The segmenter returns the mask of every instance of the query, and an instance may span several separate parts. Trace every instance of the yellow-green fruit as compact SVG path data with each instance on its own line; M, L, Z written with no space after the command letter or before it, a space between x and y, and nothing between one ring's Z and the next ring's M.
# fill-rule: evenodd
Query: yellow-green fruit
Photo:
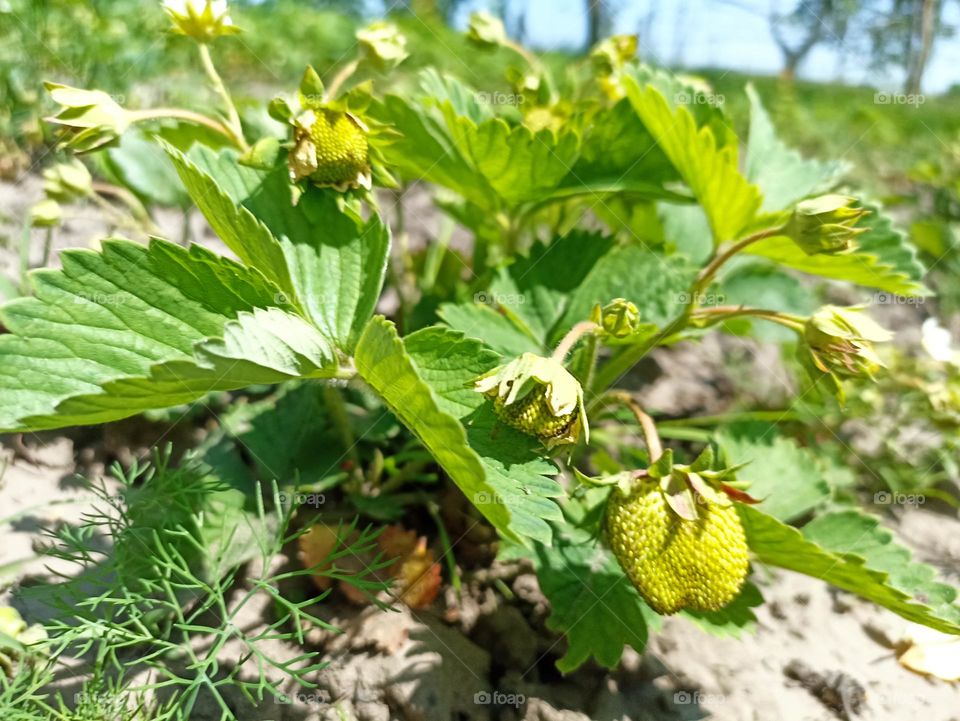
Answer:
M296 152L291 155L291 167L297 177L307 177L318 185L331 186L356 185L359 178L369 173L369 147L366 132L356 119L346 112L324 108L312 110L312 122L298 131L297 143L300 153ZM307 142L311 147L306 147Z
M497 395L495 390L488 394L494 404L494 410L498 418L504 423L522 432L535 436L543 441L563 436L575 421L578 412L574 411L558 417L551 412L542 388L536 388L511 404L506 405L503 398Z
M698 520L685 520L671 510L657 481L642 482L627 498L616 490L611 493L606 512L606 531L612 550L633 584L653 609L662 614L671 614L683 609L714 611L723 608L739 594L748 573L748 548L742 524L734 505L697 504Z

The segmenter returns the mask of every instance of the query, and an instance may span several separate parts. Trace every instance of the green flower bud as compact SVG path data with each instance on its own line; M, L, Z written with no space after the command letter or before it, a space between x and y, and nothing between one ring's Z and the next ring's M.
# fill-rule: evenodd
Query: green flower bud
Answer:
M789 237L808 255L841 253L855 248L855 237L867 229L854 227L859 220L870 211L852 205L857 201L853 197L831 194L799 202L784 229L785 234Z
M50 199L45 199L33 205L29 210L30 222L32 227L54 227L59 225L62 220L62 209L60 205L57 201Z
M327 186L342 190L359 187L371 188L371 170L366 126L353 113L317 105L306 110L294 120L294 146L289 155L288 162L291 178L295 183L306 178L320 186Z
M173 32L191 37L198 42L207 43L221 36L238 33L239 29L234 26L229 11L227 0L164 0L163 9L171 20Z
M469 41L486 49L492 48L503 45L507 42L507 35L502 21L488 12L480 11L471 14L467 32L467 37Z
M61 107L55 115L45 119L49 122L63 126L68 134L65 145L80 153L92 151L114 140L124 133L132 122L131 114L126 111L108 94L99 90L84 90L46 81L45 86L53 101Z
M638 35L614 35L598 43L592 50L589 57L596 73L602 76L610 75L619 70L636 55L638 44Z
M548 448L576 442L582 429L588 438L588 426L583 400L583 391L579 383L558 361L526 352L522 356L479 377L472 382L473 389L493 401L495 414L506 424L520 431L538 437Z
M79 160L73 159L67 162L55 165L43 171L44 185L44 192L47 197L58 201L67 202L74 199L87 197L92 194L92 178L88 170Z
M601 308L598 303L594 308L591 320L601 327L603 334L615 339L624 339L636 333L640 327L640 316L639 311L635 304L622 298L617 298Z
M834 306L825 306L816 312L807 322L804 329L804 346L813 365L820 372L836 377L872 376L883 364L873 347L873 343L890 341L893 335L866 315L862 307L841 308Z
M409 56L406 50L406 39L392 23L380 22L375 22L357 32L356 36L366 59L382 73L393 69Z

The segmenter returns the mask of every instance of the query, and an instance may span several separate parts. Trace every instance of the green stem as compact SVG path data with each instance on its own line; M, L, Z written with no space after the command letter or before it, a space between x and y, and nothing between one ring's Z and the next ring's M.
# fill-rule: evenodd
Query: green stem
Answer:
M337 93L344 84L356 71L360 62L359 58L353 60L339 70L330 83L325 92L325 100L328 102L335 99Z
M804 319L796 315L776 311L732 306L715 306L710 308L700 309L694 315L705 320L709 324L718 323L736 317L754 317L776 323L795 331L802 332L804 328Z
M452 585L459 598L461 592L461 579L453 553L453 547L439 511L439 508L435 502L429 501L427 504L427 509L437 527L443 551L443 555L450 577Z
M232 130L220 122L203 114L185 109L164 107L146 110L130 111L133 123L167 118L184 121L203 126L225 137L239 147L245 147L242 138L238 138Z
M42 261L42 267L48 267L51 254L53 237L53 227L47 227L45 234Z
M622 391L617 391L606 394L604 401L611 401L625 406L632 412L641 428L649 454L651 463L655 462L663 453L662 443L654 421L633 398L629 393Z
M199 52L204 69L215 91L221 98L226 109L229 125L233 135L242 150L247 150L248 146L245 140L239 115L231 97L221 77L217 71L213 62L209 47L205 42L198 45Z
M579 339L586 334L591 334L598 330L599 326L595 323L591 321L584 321L575 324L560 342L551 356L553 360L562 363Z
M344 447L345 455L353 466L349 475L354 480L361 478L360 471L360 462L359 455L356 449L355 439L346 408L340 389L328 383L324 385L323 395L326 406L335 429L339 436Z
M773 410L771 411L753 411L728 413L661 421L659 425L661 431L668 428L707 426L713 426L737 422L757 421L764 422L794 421L800 419L800 415L793 411L785 410Z
M739 252L755 242L780 234L783 229L779 226L760 231L732 244L724 251L716 255L700 273L688 292L689 302L682 313L667 326L646 342L625 349L609 361L597 375L592 391L595 396L599 396L624 375L651 350L686 328L692 315L696 310L703 292L708 288L722 266Z

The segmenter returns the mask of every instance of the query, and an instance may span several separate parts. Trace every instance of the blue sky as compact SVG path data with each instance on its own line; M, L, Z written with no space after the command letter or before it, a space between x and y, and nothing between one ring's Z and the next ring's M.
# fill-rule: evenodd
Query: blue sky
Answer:
M777 74L782 64L781 55L771 36L766 18L772 8L788 10L795 0L741 0L731 5L718 0L611 0L611 6L617 8L614 31L621 33L639 33L641 37L641 55L664 64L685 67L715 66L765 74ZM512 9L526 7L527 43L536 48L581 47L586 31L586 0L513 0L507 4ZM881 89L899 89L903 75L895 70L879 74L868 69L868 58L853 48L844 56L833 48L824 46L813 50L800 70L800 77L819 80L833 80L872 85ZM924 82L925 92L938 93L960 82L960 37L938 39ZM490 0L473 0L465 5L455 21L458 26L465 26L470 11L490 7ZM944 15L948 23L960 26L960 3L948 3Z

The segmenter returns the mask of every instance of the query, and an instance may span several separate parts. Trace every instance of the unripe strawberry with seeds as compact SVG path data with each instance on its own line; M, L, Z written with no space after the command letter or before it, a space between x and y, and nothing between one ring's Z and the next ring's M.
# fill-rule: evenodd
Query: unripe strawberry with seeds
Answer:
M711 611L722 609L737 597L748 575L749 561L746 537L734 500L729 495L752 502L748 495L719 481L726 472L694 471L692 466L674 466L662 477L653 468L642 477L619 485L610 493L605 514L605 531L612 551L635 587L653 609L662 614L672 614L684 609Z
M543 357L530 353L524 353L518 358L475 379L471 383L474 390L483 394L493 402L494 412L502 422L522 432L539 438L549 448L578 441L581 430L588 434L582 387L557 359Z
M341 189L370 186L370 162L367 129L359 119L349 112L333 108L315 107L305 111L296 119L294 135L295 144L289 156L291 178L295 183L305 177L318 185Z

